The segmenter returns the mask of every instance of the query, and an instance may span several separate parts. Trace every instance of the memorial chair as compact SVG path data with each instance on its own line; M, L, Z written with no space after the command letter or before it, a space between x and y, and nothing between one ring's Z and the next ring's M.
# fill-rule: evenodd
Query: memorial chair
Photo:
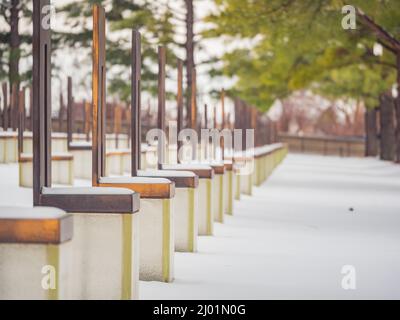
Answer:
M73 253L72 249L73 227L73 216L59 209L49 208L0 207L0 300L40 300L71 299L75 298L73 284Z
M131 171L139 177L151 177L166 178L174 182L176 188L174 218L173 218L175 238L175 250L182 252L193 252L197 251L197 239L198 233L197 220L199 181L197 175L189 171L166 170L162 167L165 162L165 152L162 151L166 141L162 135L165 131L165 65L166 61L165 54L165 48L159 46L158 53L159 62L158 79L158 103L159 107L158 111L159 115L158 128L161 134L158 138L157 156L158 162L157 169L152 169L140 170L141 166L139 154L141 154L141 114L140 109L141 94L140 90L141 74L141 37L139 32L136 33L135 57L133 61L132 80L132 95L138 97L138 105L134 104L132 110L132 137L136 137L132 150L132 157L138 160L138 164L133 164Z
M173 221L175 188L175 183L167 179L139 177L136 170L132 172L132 177L124 176L106 177L106 161L105 157L106 151L105 139L106 95L106 54L105 43L106 39L105 28L106 21L104 8L96 4L94 8L93 49L93 126L92 130L93 144L92 182L93 186L106 188L111 187L126 188L139 193L141 197L140 238L140 280L153 281L172 282L174 277L173 271L174 251L174 225ZM139 47L138 33L133 31L133 59L137 58L137 51L141 49ZM137 150L136 143L136 130L132 128L132 150ZM132 94L132 107L139 103L137 94ZM138 153L132 153L132 164L136 165Z
M34 206L43 206L56 207L74 215L74 236L70 243L72 255L69 257L73 274L70 280L71 291L69 297L76 299L131 299L138 298L138 269L139 263L138 244L139 222L137 213L139 209L139 194L128 189L116 188L56 188L52 186L51 179L51 29L46 27L42 22L45 17L44 7L51 5L49 0L33 1L33 196ZM94 12L97 17L100 13L99 8L95 7Z

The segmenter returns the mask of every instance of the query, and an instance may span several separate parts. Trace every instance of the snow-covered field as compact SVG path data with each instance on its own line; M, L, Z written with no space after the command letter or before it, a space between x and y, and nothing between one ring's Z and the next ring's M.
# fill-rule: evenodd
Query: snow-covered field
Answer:
M255 189L253 197L243 197L242 201L236 203L235 217L227 217L224 225L216 224L215 237L202 237L199 241L199 252L195 254L176 254L175 269L176 280L173 284L151 283L141 282L141 299L309 299L400 298L400 166L371 159L350 159L305 155L290 155L264 186ZM0 165L0 205L30 205L32 200L31 190L18 188L18 167L14 165ZM353 275L341 272L353 270L356 290L345 290L341 287L343 279ZM345 266L350 266L350 269L341 270Z
M254 197L245 197L237 204L235 217L228 217L225 224L216 226L215 237L201 238L199 242L199 254L176 254L176 281L172 284L142 283L141 296L145 299L309 299L400 298L400 166L371 159L348 159L303 155L290 155L264 186L255 189ZM353 266L355 271L356 290L343 290L342 283L344 266Z

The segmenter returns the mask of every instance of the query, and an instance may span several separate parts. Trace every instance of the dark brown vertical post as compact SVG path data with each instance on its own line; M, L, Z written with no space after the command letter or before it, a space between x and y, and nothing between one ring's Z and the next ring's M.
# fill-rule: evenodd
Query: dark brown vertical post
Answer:
M92 96L93 106L92 147L92 182L93 186L98 186L100 178L105 175L105 114L106 110L105 99L105 81L106 77L105 54L105 9L98 5L93 6L93 71Z
M177 65L178 72L177 77L177 86L178 84L177 93L177 111L178 115L177 124L177 130L178 138L179 138L179 134L183 129L183 61L179 59L178 58ZM179 151L182 147L183 143L178 139L177 144L178 149L177 156L177 163L180 163Z
M72 142L73 138L73 107L74 101L73 103L72 88L72 78L68 76L67 83L67 135L68 145Z
M51 29L45 29L42 23L44 18L43 7L51 5L49 0L33 1L33 196L34 206L40 205L40 196L42 187L51 187L51 42L50 37L51 33Z
M382 94L380 98L380 138L380 156L381 160L391 161L395 161L395 140L394 117L394 99L392 98L390 93L386 92L387 93Z
M3 83L2 85L3 99L3 127L4 131L7 131L9 127L9 119L8 100L8 92L7 83Z
M138 170L140 169L141 143L141 100L140 96L141 84L141 35L139 31L133 29L132 34L132 59L131 82L131 139L132 143L131 148L131 175L134 177L138 175Z
M89 141L90 139L90 131L91 113L90 115L91 104L85 100L83 101L84 115L84 132L86 135L86 141Z
M16 131L18 126L18 94L19 94L18 90L18 86L15 82L14 84L12 84L11 94L10 105L10 113L11 127L13 131Z
M158 129L161 130L162 135L159 136L158 143L158 169L161 170L164 163L165 157L165 147L166 140L165 142L163 138L163 134L166 134L165 118L166 114L165 109L165 101L166 97L165 86L166 70L165 72L166 56L166 52L165 47L159 47L158 50Z
M120 148L119 147L119 135L121 131L122 110L121 106L117 105L116 105L114 109L114 125L115 141L116 149Z
M31 131L33 131L33 89L31 85L29 88L29 128L27 128Z
M226 125L225 120L225 93L224 89L222 89L221 96L221 115L222 119L221 130L224 130ZM226 159L225 158L225 144L224 137L222 137L222 139L220 141L221 152L222 160Z
M378 148L379 144L377 130L377 110L378 109L375 108L371 109L367 109L365 112L365 131L366 135L365 156L368 157L376 157L378 154Z
M190 123L190 128L197 131L197 83L197 74L196 69L193 69L192 76L192 80L191 99L191 104Z
M18 155L19 157L23 152L23 136L25 129L25 89L21 89L19 93L19 97L18 101L19 105L18 112Z
M58 130L59 132L63 132L63 128L64 112L64 100L62 92L62 90L61 90L59 98L59 106L60 104L58 119Z

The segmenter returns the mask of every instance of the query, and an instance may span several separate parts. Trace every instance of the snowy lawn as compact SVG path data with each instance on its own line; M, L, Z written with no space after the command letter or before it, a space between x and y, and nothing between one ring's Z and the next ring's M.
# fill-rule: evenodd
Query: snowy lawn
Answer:
M244 197L242 201L237 203L235 217L227 217L225 225L216 224L215 237L201 237L199 243L199 254L176 254L175 269L176 281L172 284L148 283L142 282L141 295L142 299L317 299L400 298L400 166L371 159L350 159L305 155L289 155L285 162L261 188L256 188L253 197ZM354 266L356 290L343 290L342 279L349 273L341 274L344 266Z
M305 155L289 155L285 162L261 188L255 188L254 197L243 197L242 201L236 203L235 217L227 217L224 225L216 224L215 237L200 237L199 242L199 252L195 254L175 254L175 282L171 284L141 282L141 299L309 299L400 298L400 166L371 159L350 159ZM18 165L0 165L0 205L32 205L32 190L18 187ZM356 290L344 290L341 285L344 276L341 269L345 266L354 266ZM90 181L79 181L77 185L90 185Z

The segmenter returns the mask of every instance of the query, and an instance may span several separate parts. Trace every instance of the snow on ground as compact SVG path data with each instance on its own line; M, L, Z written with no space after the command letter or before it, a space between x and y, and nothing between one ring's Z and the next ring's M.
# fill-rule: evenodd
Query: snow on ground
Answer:
M400 166L371 159L350 159L305 155L290 155L264 186L255 189L253 197L243 197L242 201L237 203L235 217L227 217L225 225L216 224L215 237L202 237L199 241L199 254L176 254L175 269L176 281L172 284L142 283L140 296L144 299L313 299L400 298ZM354 266L356 273L356 290L342 290L342 268L347 265Z
M215 224L215 237L200 237L199 242L199 252L195 254L176 253L175 258L175 282L171 284L141 282L141 299L311 299L400 298L400 166L371 159L348 159L307 155L290 155L263 187L255 188L253 197L244 197L236 205L235 217L226 217L225 225ZM18 165L0 165L0 205L32 205L32 190L18 187ZM341 285L343 277L342 266L354 266L356 273L356 290L344 290ZM77 185L90 185L90 181L79 181Z

